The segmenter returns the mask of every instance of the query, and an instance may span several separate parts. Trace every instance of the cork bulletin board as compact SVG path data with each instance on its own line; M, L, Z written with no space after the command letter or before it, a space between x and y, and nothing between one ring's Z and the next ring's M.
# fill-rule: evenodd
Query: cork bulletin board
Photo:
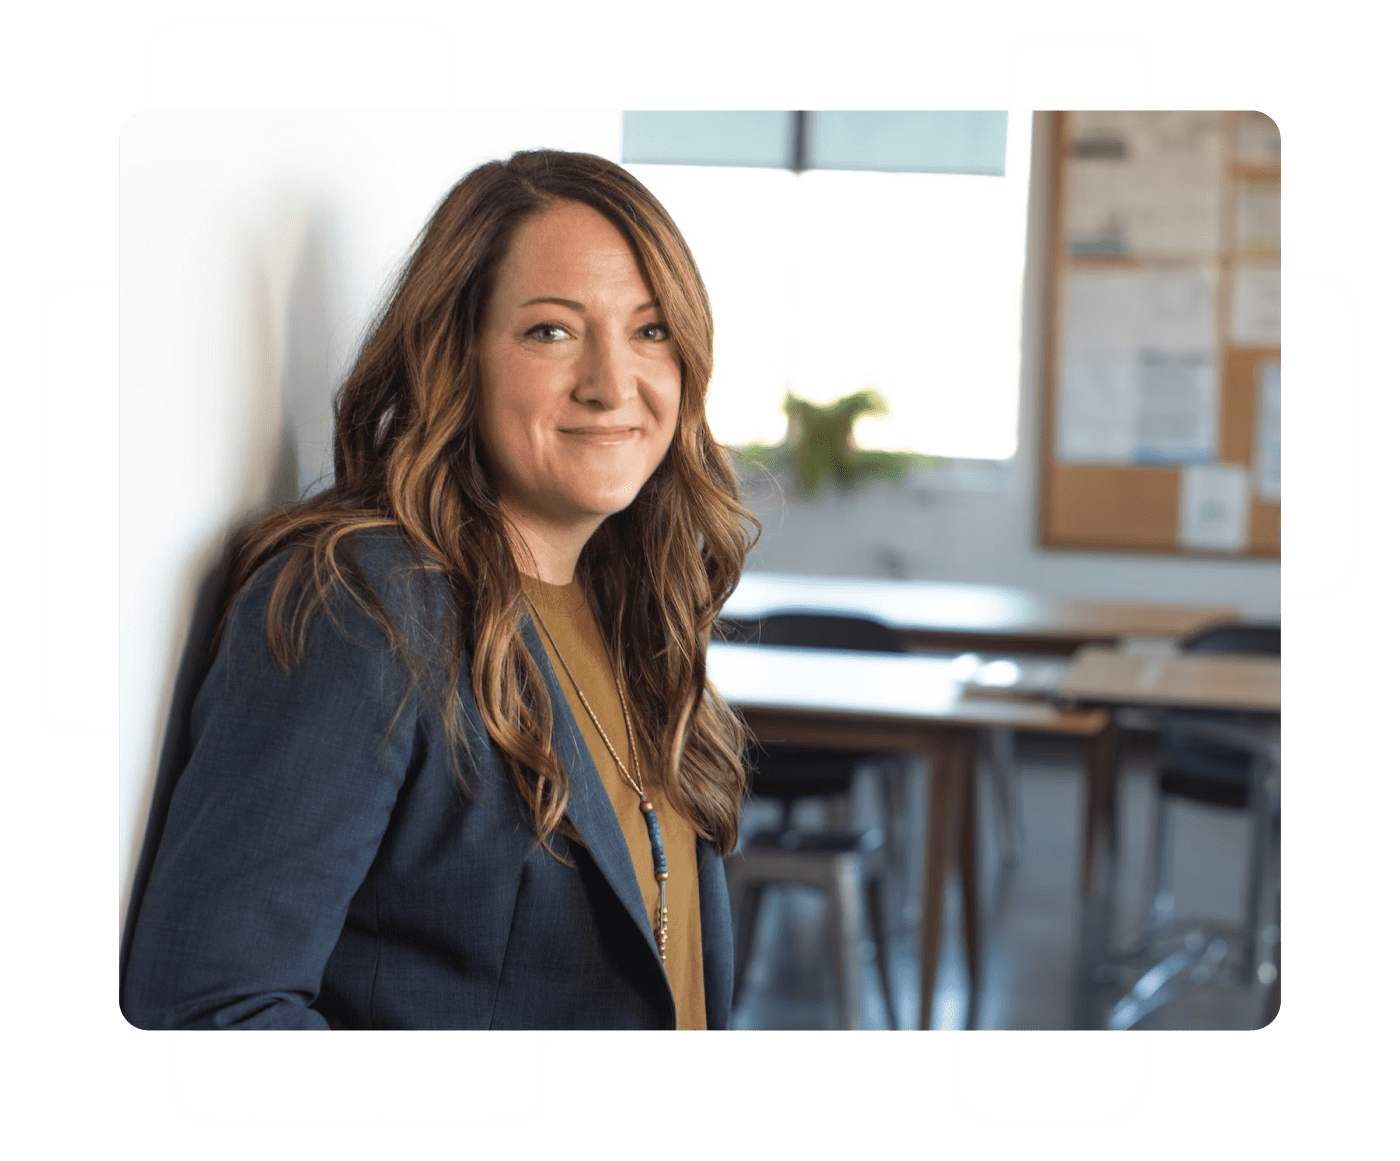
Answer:
M1266 558L1279 556L1280 150L1277 127L1261 112L1063 112L1052 114L1051 237L1041 440L1040 542L1047 547Z

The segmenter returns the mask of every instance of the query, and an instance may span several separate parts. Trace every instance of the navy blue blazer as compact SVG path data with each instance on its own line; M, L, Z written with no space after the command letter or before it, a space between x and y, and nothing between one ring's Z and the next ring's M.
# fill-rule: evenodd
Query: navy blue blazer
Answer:
M346 600L336 606L339 628L323 613L314 617L302 663L284 676L269 655L264 626L272 581L285 556L261 568L237 600L191 717L192 756L175 787L143 898L136 900L121 998L125 1017L140 1028L674 1028L675 1007L617 816L531 623L524 622L525 639L551 691L554 745L570 771L569 819L583 841L554 838L569 867L535 846L532 820L489 744L464 665L459 690L472 740L466 793L454 778L438 711L406 691L404 674L381 632ZM710 1028L727 1026L733 974L731 923L722 860L708 843L698 845L706 1016ZM410 551L396 534L376 534L361 539L360 566L399 626L421 630L444 591L441 577L406 571Z

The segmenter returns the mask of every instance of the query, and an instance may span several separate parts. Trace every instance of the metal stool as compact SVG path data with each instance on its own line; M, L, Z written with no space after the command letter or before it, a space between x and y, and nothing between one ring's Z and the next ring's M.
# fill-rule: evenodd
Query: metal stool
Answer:
M762 894L769 885L800 884L824 891L831 909L828 943L836 973L840 1026L860 1028L859 989L860 912L863 898L868 903L880 977L891 1028L897 1025L890 991L883 891L885 831L879 824L857 832L848 828L848 796L858 766L880 755L774 744L751 753L752 795L779 800L783 811L782 825L753 836L741 851L726 861L736 939L735 996L736 1005L750 955ZM776 614L746 627L745 637L761 645L882 652L908 652L908 644L896 630L868 618L812 614ZM820 831L798 830L791 822L792 805L797 799L824 797L828 812L828 827Z
M863 900L868 904L883 994L891 1027L897 1026L890 989L882 891L881 837L877 827L861 835L824 832L806 833L790 829L766 831L752 838L744 850L726 859L726 871L736 932L735 957L736 1004L751 954L764 889L774 885L803 885L823 891L830 907L827 944L835 971L839 1028L852 1029L863 1027L860 1014L860 916Z

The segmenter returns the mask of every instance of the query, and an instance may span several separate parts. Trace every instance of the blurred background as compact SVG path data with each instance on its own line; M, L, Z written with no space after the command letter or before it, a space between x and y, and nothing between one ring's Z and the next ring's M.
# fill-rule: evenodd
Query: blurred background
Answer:
M1252 112L796 111L578 114L137 115L121 139L121 876L126 909L147 818L179 749L195 654L208 632L214 570L228 530L265 506L309 494L329 481L330 401L378 304L436 202L472 166L526 147L586 150L622 162L661 199L689 241L711 296L717 332L709 422L733 457L764 532L726 617L721 690L755 722L776 711L753 678L800 647L831 668L827 690L792 687L762 751L731 877L746 960L735 1027L1254 1028L1278 1011L1279 137L1269 118ZM839 701L849 654L903 654L865 683L889 703ZM862 714L924 729L860 746L832 731ZM840 623L876 624L888 638L844 636Z
M889 578L948 603L1012 590L1035 598L1210 607L1257 633L1225 645L1251 651L1279 621L1280 135L1259 112L1013 112L982 111L624 112L623 161L672 211L703 270L716 318L710 424L734 455L764 533L748 570L785 577ZM1113 713L1120 846L1087 889L1081 881L1086 786L1084 740L1027 728L982 734L1003 747L977 759L980 956L979 987L969 977L963 895L948 880L931 1028L1259 1028L1277 999L1277 890L1260 837L1273 823L1263 802L1183 791L1182 774L1202 764L1184 737L1182 712L1122 703ZM777 834L795 849L841 834L880 833L907 856L883 863L885 937L865 911L860 948L861 1014L842 1008L835 888L779 884L754 901L753 956L735 1015L739 1027L918 1027L926 771L862 768L840 794L783 800L780 774L760 767L747 828L756 865ZM837 599L789 585L768 612L861 612L914 628L898 594L853 584ZM913 633L917 652L963 664L1035 666L1045 644L936 640ZM1184 630L1130 630L1113 641L1121 651L1167 657L1213 646ZM1245 748L1212 752L1225 781L1248 772ZM758 597L742 603L751 637L764 609Z
M716 366L709 411L715 434L733 447L780 443L789 433L782 401L789 392L822 405L871 387L884 397L888 412L856 419L855 445L912 454L898 484L770 500L755 480L751 498L773 516L751 566L772 571L982 581L1066 594L1233 602L1259 617L1278 613L1277 535L1267 536L1277 489L1259 491L1253 541L1184 544L1149 464L1250 465L1254 430L1235 433L1233 383L1222 395L1222 362L1238 349L1278 347L1278 137L1267 117L1211 114L1068 114L980 113L626 114L628 166L666 203L693 248L707 281L717 321ZM1274 278L1250 299L1249 334L1218 333L1225 277L1237 267ZM1106 466L1104 493L1137 488L1150 509L1115 522L1092 503L1065 502L1063 492L1095 487ZM1240 239L1237 262L1221 219L1249 195L1272 209L1272 235ZM1135 388L1139 347L1171 360L1145 392ZM808 125L806 169L782 151L798 116ZM1165 550L1151 556L1043 551L1051 546ZM1059 502L1051 529L1041 526L1046 474ZM644 160L685 154L731 164L660 164ZM1234 165L1273 172L1262 180L1229 182ZM775 139L761 165L760 128ZM1049 434L1053 453L1042 468L1042 434ZM1240 148L1268 161L1236 162ZM1066 164L1054 165L1055 132ZM1272 148L1252 138L1273 131Z

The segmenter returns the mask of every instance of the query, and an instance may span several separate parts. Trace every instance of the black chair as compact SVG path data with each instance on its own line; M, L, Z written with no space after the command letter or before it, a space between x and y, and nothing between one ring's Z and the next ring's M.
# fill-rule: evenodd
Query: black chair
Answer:
M751 793L756 798L777 800L782 812L779 825L754 834L726 864L735 924L735 1004L736 1008L751 953L762 896L769 885L802 883L826 892L832 914L829 945L835 965L841 1027L859 1028L859 924L862 895L868 908L883 994L892 1028L897 1025L890 988L884 892L885 829L879 825L853 831L849 824L849 797L858 767L885 754L828 750L802 746L770 745L750 751ZM763 645L895 653L908 652L908 644L894 628L866 618L815 614L778 614L731 629L730 636ZM825 798L828 827L820 831L798 829L793 822L793 806L800 798Z
M1252 971L1254 925L1258 923L1266 831L1273 823L1273 802L1256 800L1258 794L1271 801L1276 791L1257 775L1256 763L1270 764L1257 745L1246 749L1246 739L1257 732L1258 718L1242 714L1169 710L1162 719L1162 754L1158 764L1156 805L1149 864L1148 903L1153 937L1160 937L1174 911L1172 897L1166 888L1170 859L1165 817L1169 798L1253 812L1254 832L1250 860L1245 943L1246 971ZM1183 654L1237 653L1282 657L1281 627L1277 625L1225 625L1203 630L1179 644Z

